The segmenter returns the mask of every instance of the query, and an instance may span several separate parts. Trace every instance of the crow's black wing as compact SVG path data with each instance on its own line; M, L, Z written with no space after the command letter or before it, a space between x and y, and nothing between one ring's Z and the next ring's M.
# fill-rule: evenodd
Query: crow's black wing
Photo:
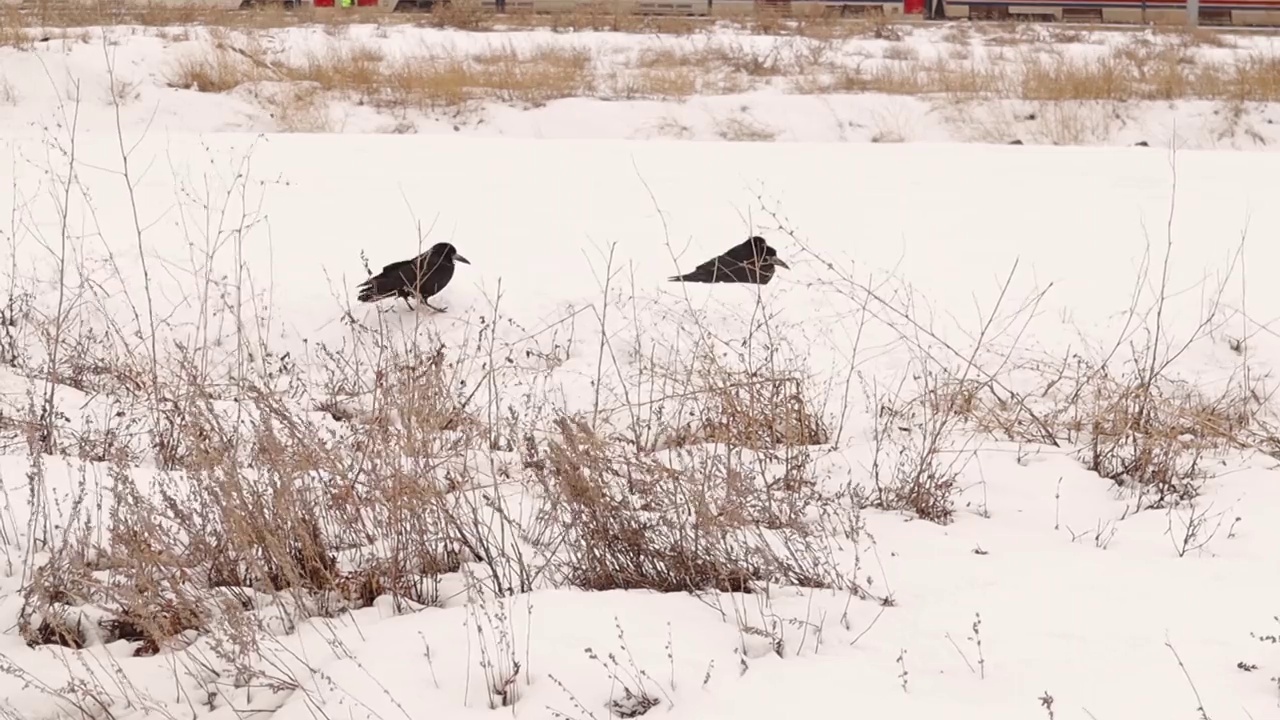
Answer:
M720 255L702 263L689 273L669 278L669 281L698 282L757 282L759 273L753 271L759 263L755 251L750 241L744 241Z
M412 288L415 273L412 261L401 261L385 266L381 272L360 284L359 289L358 300L362 302L370 302L380 299L393 296L406 290Z
M757 264L758 260L757 256L757 252L751 241L749 240L736 245L718 257L724 267L734 267L748 263Z

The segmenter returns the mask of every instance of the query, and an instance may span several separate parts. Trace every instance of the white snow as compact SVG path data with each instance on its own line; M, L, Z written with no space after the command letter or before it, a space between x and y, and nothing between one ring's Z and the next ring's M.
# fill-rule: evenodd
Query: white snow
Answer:
M115 126L108 66L113 68L122 114L128 123L149 123L154 130L458 134L547 139L771 139L775 141L863 142L1022 141L1029 144L1178 145L1185 148L1271 149L1280 135L1278 103L1254 101L1275 96L1250 74L1233 90L1228 71L1215 97L1179 98L1172 89L1212 68L1248 62L1263 68L1273 66L1280 50L1273 32L1186 33L1135 29L1111 30L950 23L890 26L891 34L878 39L870 29L854 36L745 34L741 29L709 26L696 34L549 31L470 32L402 24L206 30L200 27L121 27L30 30L27 37L44 39L21 47L0 47L0 123L28 128L42 123L48 103L72 98L79 80L85 129ZM398 100L375 102L361 91L326 94L322 107L301 109L279 100L290 93L271 71L260 70L261 78L219 95L173 85L181 62L189 58L218 58L222 64L248 63L225 48L238 49L273 67L301 66L317 58L369 56L420 67L499 51L522 57L552 51L585 53L594 81L573 96L530 104L507 99L422 110ZM1039 63L1046 73L1108 60L1116 73L1126 70L1150 82L1149 100L1109 98L1064 102L1010 98L1004 92L1021 93L1020 73ZM873 81L900 86L910 78L930 78L944 89L922 94L825 92L820 89ZM963 88L988 74L1001 78L1004 90L963 97ZM651 88L678 87L696 78L701 88L686 98L651 97ZM692 56L717 57L722 72L697 74L687 63ZM670 79L655 84L636 80L650 75Z
M116 121L100 43L54 41L34 50L0 49L0 70L22 101L0 108L3 313L0 317L0 482L0 718L481 718L496 711L528 718L724 718L1083 719L1280 717L1280 446L1270 394L1280 354L1280 288L1269 281L1280 260L1280 162L1274 154L1192 138L1210 103L1149 106L1109 146L1149 138L1152 148L960 144L916 99L861 95L797 96L775 90L673 103L561 99L536 110L486 106L486 122L454 131L425 115L413 119L418 134L380 133L389 119L355 107L341 133L283 133L246 97L165 88L160 65L191 42L116 29L115 66L138 90ZM352 610L329 594L227 586L204 561L235 555L217 537L305 533L288 507L312 508L342 574L390 557L422 560L444 543L463 553L458 568L406 571L427 589L407 599L384 589ZM822 582L756 582L751 593L575 588L593 554L624 553L629 543L709 557L764 546ZM444 240L470 259L435 302L447 313L354 302L364 273ZM723 439L788 414L782 406L717 412L713 396L766 405L751 388L786 375L829 430L819 442L750 450ZM676 285L665 281L755 233L764 235L791 267L765 287ZM687 119L737 104L765 114L789 142L723 142L706 126L689 139L634 139L643 124L670 112ZM895 105L930 129L904 143L843 142L815 109L821 103L848 122ZM219 609L165 638L159 652L110 628L112 617L162 615L195 597ZM934 523L891 497L896 479L921 468L955 515ZM1155 363L1151 433L1129 434L1117 397L1141 398L1134 376ZM534 33L472 35L401 26L374 41L533 42ZM26 642L45 615L60 611L87 636L84 649ZM613 513L590 514L588 481L605 464L636 482L617 489ZM600 445L556 464L552 441L567 443L563 416L590 424ZM600 33L538 36L604 48L676 40ZM1087 468L1094 452L1138 459L1119 483ZM280 30L282 54L325 39L321 29ZM1170 469L1166 496L1137 478L1147 468ZM154 437L188 441L162 469ZM82 83L79 116L67 100L68 77ZM446 508L459 527L410 512ZM725 536L693 530L749 518ZM921 52L941 29L914 31ZM447 428L426 426L463 404Z

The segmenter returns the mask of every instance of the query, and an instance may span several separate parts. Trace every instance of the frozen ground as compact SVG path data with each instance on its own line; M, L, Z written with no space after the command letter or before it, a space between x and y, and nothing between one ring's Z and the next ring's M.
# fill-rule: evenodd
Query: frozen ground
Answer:
M317 132L458 134L523 138L668 139L895 143L954 141L1071 145L1130 145L1270 149L1278 139L1277 38L1269 33L1102 31L997 24L912 26L816 25L793 35L752 35L741 29L709 29L691 34L532 31L472 32L397 24L279 28L119 27L108 29L106 47L99 29L29 29L0 44L0 123L26 129L44 122L49 102L73 98L79 80L84 130L114 127L113 90L129 123L150 122L156 131Z
M1150 148L1014 147L950 143L694 143L668 139L536 139L513 120L505 138L421 134L257 134L272 127L245 98L163 88L142 60L168 40L126 36L115 66L140 68L118 137L92 43L5 54L0 68L26 99L6 111L0 196L4 310L0 314L0 544L0 718L462 718L502 712L535 719L865 717L980 719L1280 718L1280 464L1272 391L1280 350L1280 291L1267 280L1280 260L1280 161L1271 153ZM364 271L416 253L420 243L450 241L469 259L438 299L446 314L353 302ZM765 235L792 267L764 288L679 286L665 280L754 233ZM501 117L566 117L553 137L627 104L576 99ZM66 76L53 59L80 67L82 114L46 90Z
M7 717L299 717L480 717L498 707L524 717L877 717L978 719L1280 716L1280 585L1276 584L1280 482L1266 401L1280 349L1273 329L1280 296L1266 277L1280 259L1276 155L1181 151L1169 246L1170 156L1159 150L962 146L503 140L469 137L146 135L131 154L132 201L114 135L84 131L73 148L79 175L68 191L68 137L5 139L10 290L5 329L4 567L1 702ZM430 241L450 240L471 260L440 298L447 315L350 304L363 253L375 267L415 251L415 216ZM672 286L663 278L737 242L752 228L768 237L793 268L765 288ZM783 443L741 442L746 425L791 414L784 406L730 410L700 397L790 377L828 430ZM692 559L730 565L748 556L758 592L654 593L663 578L692 578ZM316 577L377 577L387 559L420 561L406 592L389 575L364 593ZM310 572L298 544L330 550L339 564ZM1146 397L1134 387L1133 363L1147 369L1159 366ZM436 546L451 546L458 559L426 571ZM1124 487L1087 468L1100 453ZM67 624L83 651L49 642ZM591 425L590 437L555 424L566 415ZM445 406L469 419L429 426ZM251 443L228 451L245 425Z

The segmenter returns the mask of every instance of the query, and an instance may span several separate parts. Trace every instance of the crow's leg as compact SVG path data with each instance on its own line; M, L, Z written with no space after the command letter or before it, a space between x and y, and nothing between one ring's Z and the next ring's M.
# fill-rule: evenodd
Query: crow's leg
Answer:
M409 301L409 295L401 295L401 296L409 310L413 312L414 308L413 306Z
M424 299L422 302L422 304L434 311L439 313L443 313L447 312L447 308L443 308L437 307L431 304Z

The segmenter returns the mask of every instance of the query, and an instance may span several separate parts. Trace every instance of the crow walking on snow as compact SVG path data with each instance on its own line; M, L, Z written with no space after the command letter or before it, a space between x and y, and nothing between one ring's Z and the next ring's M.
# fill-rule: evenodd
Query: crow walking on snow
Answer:
M790 269L788 265L778 257L776 250L768 245L763 237L754 236L719 256L705 262L688 274L670 277L668 281L710 283L750 283L764 285L769 283L778 267Z
M446 310L429 304L427 299L441 292L450 281L454 273L456 262L471 264L449 243L437 243L426 252L412 259L391 263L359 286L358 301L363 302L372 302L391 297L401 297L412 310L409 298L416 295L427 307L440 313Z

